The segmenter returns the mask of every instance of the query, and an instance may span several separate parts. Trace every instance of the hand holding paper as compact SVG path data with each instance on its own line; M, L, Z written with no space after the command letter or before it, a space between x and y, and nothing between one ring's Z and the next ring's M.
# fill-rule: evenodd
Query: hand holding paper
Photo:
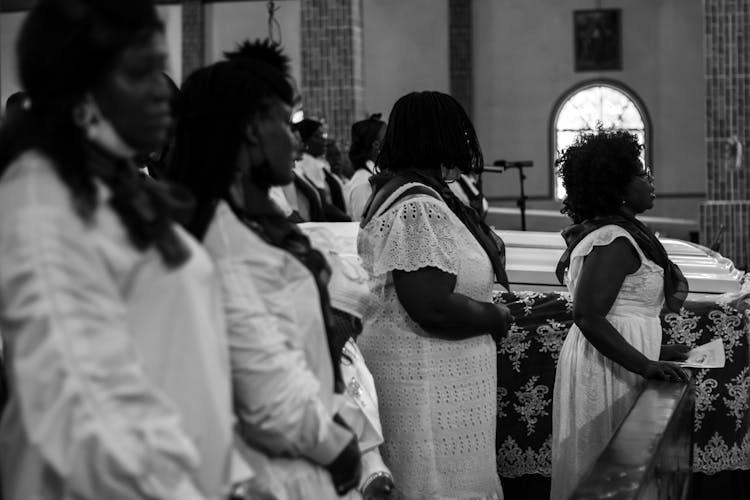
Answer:
M723 368L725 365L725 353L723 343L721 339L715 339L707 343L697 347L688 352L688 358L683 362L676 363L681 367L696 368Z

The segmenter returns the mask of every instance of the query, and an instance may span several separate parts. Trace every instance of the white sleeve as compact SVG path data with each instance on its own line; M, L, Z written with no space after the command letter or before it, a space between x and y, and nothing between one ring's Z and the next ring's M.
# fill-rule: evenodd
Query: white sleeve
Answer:
M68 497L80 499L203 499L193 478L200 459L196 449L181 427L180 418L172 405L149 383L135 354L127 326L125 305L106 267L93 247L85 241L90 235L82 220L70 211L38 206L6 216L0 229L0 294L2 298L3 338L12 351L7 362L22 420L20 424L45 464L63 484Z
M456 240L456 229L448 207L441 201L429 196L420 195L409 198L370 221L364 229L370 244L360 249L363 264L371 276L379 276L394 270L409 272L428 267L434 267L450 274L457 275L460 256L459 244Z
M257 282L268 279L278 287L278 266L264 260L263 256L248 252L247 257L230 257L219 259L217 264L221 276L228 324L235 406L243 438L252 446L256 446L274 456L305 457L320 465L329 465L354 437L351 431L333 421L333 416L320 399L320 382L307 363L305 353L288 340L284 332L296 328L291 316L282 312L295 309L290 296L284 293L275 294L271 297L260 295ZM267 301L275 301L271 312Z
M362 183L351 188L347 199L349 214L353 221L359 221L362 219L362 215L368 200L372 192L372 188L369 183Z

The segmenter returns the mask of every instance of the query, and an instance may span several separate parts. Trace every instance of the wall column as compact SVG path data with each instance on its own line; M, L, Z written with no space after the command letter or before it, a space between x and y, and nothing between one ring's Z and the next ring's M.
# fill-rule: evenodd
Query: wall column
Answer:
M473 34L472 27L472 0L449 0L449 54L450 92L462 105L471 118L473 113L473 53L472 38Z
M721 253L732 259L737 267L747 270L750 262L750 163L747 159L750 152L750 56L750 13L747 0L704 0L704 47L706 91L707 199L700 207L701 242L707 246L719 241Z
M350 128L353 123L364 118L363 43L362 0L301 0L301 88L305 117L324 119L327 124L329 134L332 138L348 143L350 138Z
M184 81L193 71L203 66L204 62L205 32L204 23L203 0L182 0L182 77Z

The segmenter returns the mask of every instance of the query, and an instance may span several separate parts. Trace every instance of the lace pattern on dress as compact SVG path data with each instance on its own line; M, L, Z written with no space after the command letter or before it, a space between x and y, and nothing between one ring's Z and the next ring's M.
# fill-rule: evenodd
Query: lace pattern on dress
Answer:
M435 267L453 275L458 274L458 250L454 236L455 229L449 217L449 209L440 201L424 195L418 195L399 204L370 222L371 228L366 232L370 245L359 245L365 252L362 256L364 265L371 276L381 276L393 270L413 271L426 267Z
M377 387L385 441L381 448L383 459L393 472L399 487L407 498L503 498L496 471L495 447L497 358L495 345L489 335L472 337L459 341L435 339L412 320L399 301L392 278L392 270L414 270L429 266L439 268L456 276L455 292L475 299L489 302L493 283L492 267L487 255L468 230L441 200L422 194L402 199L378 214L358 233L358 250L365 268L370 274L371 305L363 316L364 331L358 342ZM409 188L408 184L391 194L392 201Z

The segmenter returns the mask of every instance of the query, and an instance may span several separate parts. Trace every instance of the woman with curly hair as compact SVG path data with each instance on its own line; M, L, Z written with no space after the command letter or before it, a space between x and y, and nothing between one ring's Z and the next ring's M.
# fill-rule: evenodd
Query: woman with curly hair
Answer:
M573 219L574 224L562 231L568 247L558 265L558 278L566 283L573 297L573 325L562 347L557 368L553 402L552 475L552 499L566 499L606 445L634 402L643 379L657 379L678 382L688 380L685 372L669 360L684 359L687 348L683 346L661 346L662 332L658 315L664 304L673 311L678 311L687 294L687 282L655 236L636 216L653 207L654 196L653 177L639 159L641 148L635 136L623 131L605 131L600 128L597 133L582 136L558 159L558 170L567 194L561 211Z

